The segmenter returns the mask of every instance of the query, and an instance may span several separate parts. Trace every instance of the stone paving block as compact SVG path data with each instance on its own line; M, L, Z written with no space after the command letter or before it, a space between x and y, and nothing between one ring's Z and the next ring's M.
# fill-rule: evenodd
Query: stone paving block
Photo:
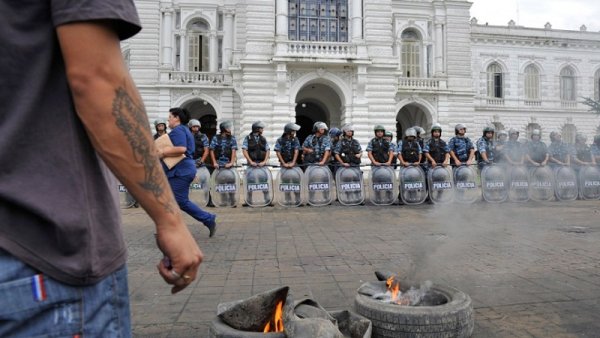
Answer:
M124 231L129 250L129 275L134 337L204 337L218 303L243 298L284 285L290 285L292 294L311 294L330 310L351 308L356 290L363 282L375 280L374 270L394 271L404 277L449 284L471 295L475 309L475 337L597 337L600 308L600 296L597 291L600 284L600 226L596 220L600 205L599 201L576 201L572 203L535 203L491 205L487 204L434 206L430 205L375 207L369 205L357 208L336 205L320 208L307 207L288 209L277 207L261 208L210 209L219 216L219 232L215 238L208 238L206 230L186 215L192 233L206 255L197 280L180 294L171 297L169 288L157 274L155 266L161 255L155 246L150 219L138 209L123 210ZM461 222L450 221L449 215L461 215ZM585 232L572 232L573 226L585 227Z

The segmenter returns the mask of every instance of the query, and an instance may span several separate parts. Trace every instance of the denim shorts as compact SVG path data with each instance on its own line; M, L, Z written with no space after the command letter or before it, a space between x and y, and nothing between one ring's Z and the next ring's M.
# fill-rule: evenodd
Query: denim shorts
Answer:
M127 270L125 265L96 284L88 286L71 286L55 280L36 271L0 248L0 337L131 337L131 328L127 280Z

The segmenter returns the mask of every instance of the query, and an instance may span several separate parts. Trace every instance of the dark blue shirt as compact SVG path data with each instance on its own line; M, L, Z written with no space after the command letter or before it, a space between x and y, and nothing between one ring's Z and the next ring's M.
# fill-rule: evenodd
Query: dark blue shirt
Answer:
M196 174L196 170L195 163L193 159L193 155L195 148L195 141L193 135L188 128L180 124L171 130L168 135L174 147L186 147L186 150L184 154L187 157L181 161L170 170L166 170L167 177L194 175ZM163 163L163 168L167 168L166 167Z

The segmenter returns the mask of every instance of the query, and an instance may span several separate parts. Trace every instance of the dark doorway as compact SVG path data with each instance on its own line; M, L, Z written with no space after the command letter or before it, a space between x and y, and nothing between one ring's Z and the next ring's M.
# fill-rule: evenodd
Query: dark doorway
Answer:
M320 105L307 101L299 102L296 107L296 124L300 125L301 129L297 133L297 135L301 144L308 135L312 134L312 128L315 122L320 121L328 123L327 114Z

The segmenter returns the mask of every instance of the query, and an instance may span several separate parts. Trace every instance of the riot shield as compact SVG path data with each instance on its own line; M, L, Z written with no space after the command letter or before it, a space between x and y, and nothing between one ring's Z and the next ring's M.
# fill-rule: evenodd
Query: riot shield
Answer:
M136 203L136 201L131 194L130 194L125 186L119 183L118 184L118 189L119 195L120 207L125 209L133 207Z
M454 198L454 185L452 175L449 167L437 166L429 169L428 174L428 181L429 193L432 203L445 203L452 202Z
M482 195L485 201L495 203L500 203L506 201L508 197L508 181L506 172L507 168L501 165L485 165L481 171L481 177Z
M538 201L548 201L553 199L554 195L554 175L550 167L546 166L536 167L531 169L529 176L529 196L531 200Z
M400 194L402 202L406 204L420 204L424 202L427 197L425 174L421 167L412 165L407 167L401 167L400 172Z
M570 201L575 200L578 196L577 176L573 168L566 166L559 166L554 169L555 181L555 190L556 198L560 201Z
M189 197L191 201L198 205L202 207L206 207L208 203L209 199L210 187L210 175L209 170L204 166L200 166L202 167L198 168L194 179L190 185Z
M600 169L596 166L582 166L579 171L579 194L581 199L588 200L595 200L600 199Z
M322 206L330 204L334 198L333 181L332 174L329 168L326 166L311 165L306 168L305 175L306 190L308 193L307 203L313 206Z
M273 189L272 176L270 170L266 167L248 167L244 176L245 177L244 182L245 192L244 196L246 204L251 207L263 207L271 204L273 200Z
M455 197L455 201L463 203L473 203L479 199L481 195L480 190L477 184L477 174L473 166L462 165L454 168Z
M296 207L301 205L303 201L305 192L303 182L303 178L304 176L302 170L298 167L294 167L292 168L281 168L277 176L277 180L275 194L275 198L280 205L288 207Z
M515 202L525 202L529 200L529 176L528 169L523 166L515 166L510 168L510 186L508 196L510 201Z
M239 198L239 174L235 168L220 168L214 170L211 177L211 189L210 193L213 203L217 207L233 207L237 206Z
M398 185L394 169L390 166L372 166L369 176L369 197L372 204L377 205L390 205L394 203L398 194Z
M339 167L336 172L336 184L338 200L343 205L358 205L364 202L364 193L362 172L359 167Z

